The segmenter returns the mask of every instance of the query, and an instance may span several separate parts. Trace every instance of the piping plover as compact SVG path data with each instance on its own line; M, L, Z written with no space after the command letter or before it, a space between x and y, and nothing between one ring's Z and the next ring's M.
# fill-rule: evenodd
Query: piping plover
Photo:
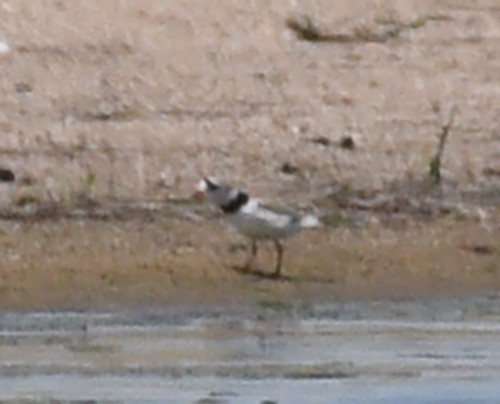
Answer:
M220 182L214 178L206 177L199 181L196 187L196 197L205 196L224 213L230 223L242 234L251 240L250 254L243 268L250 268L258 253L258 241L273 241L277 255L275 271L270 275L277 278L281 277L281 272L284 250L282 240L296 233L303 228L321 227L319 219L312 215L302 215L297 212L280 207L262 204L259 200L249 196L246 192Z

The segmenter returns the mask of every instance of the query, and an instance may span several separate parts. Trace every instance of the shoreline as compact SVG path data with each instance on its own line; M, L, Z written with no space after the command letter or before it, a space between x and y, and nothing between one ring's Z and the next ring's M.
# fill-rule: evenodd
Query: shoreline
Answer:
M298 302L287 305L234 305L230 306L218 305L176 305L148 307L127 307L85 310L47 310L13 311L3 310L0 319L0 328L5 332L21 333L46 330L75 332L85 330L118 327L176 327L207 323L217 324L273 322L290 321L337 322L341 324L351 324L364 323L387 326L394 323L411 327L413 323L421 328L426 323L451 327L454 323L458 328L461 323L474 324L497 324L500 317L500 292L462 296L437 296L422 298L394 300L389 299L309 302Z
M361 228L343 227L328 227L319 231L305 232L288 241L286 246L284 279L274 280L252 274L242 274L233 268L244 256L245 242L218 220L206 220L202 224L173 217L165 217L149 221L137 220L121 222L60 219L56 221L34 222L4 222L0 242L6 252L0 259L0 310L90 310L193 305L214 307L228 305L290 307L297 301L306 305L326 301L342 301L386 299L399 300L446 296L482 295L497 292L500 287L499 247L500 229L489 229L476 220L441 217L428 222L419 222L409 218L404 226L373 222ZM261 272L274 260L273 249L264 247L256 268Z

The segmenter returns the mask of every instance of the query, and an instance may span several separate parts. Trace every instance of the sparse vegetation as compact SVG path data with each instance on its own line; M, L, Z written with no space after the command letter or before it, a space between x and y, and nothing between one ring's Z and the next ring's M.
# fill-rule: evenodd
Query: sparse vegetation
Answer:
M450 16L440 15L426 15L420 16L409 22L402 22L393 15L380 16L375 19L375 23L384 27L382 30L376 25L370 26L365 24L356 26L353 30L351 34L333 33L320 27L314 22L310 16L304 16L297 18L290 18L286 20L286 24L289 29L295 32L298 38L305 41L314 42L347 43L382 43L392 39L398 38L404 31L409 30L423 28L428 22L435 21L450 21Z
M110 101L104 100L97 103L82 113L82 119L88 120L124 122L147 118L148 112L145 108L138 105L129 105L126 103L122 103L114 98Z
M15 204L17 207L21 207L22 208L28 205L34 205L38 203L39 199L34 194L30 194L26 193L21 195L16 199Z
M494 274L498 272L498 265L495 263L488 263L490 264L486 264L483 268L483 272L489 274Z
M4 21L4 31L18 37L2 64L0 131L0 166L12 172L0 185L0 214L2 233L1 280L6 285L0 299L4 307L62 307L68 299L83 307L121 301L180 300L219 301L237 295L252 301L351 297L395 293L386 278L403 286L406 278L416 282L415 293L455 290L489 290L497 287L495 276L477 276L498 253L498 139L496 132L498 93L491 83L497 72L496 45L482 28L491 26L491 6L469 4L459 12L451 3L422 7L360 4L354 13L349 4L333 2L321 10L316 3L279 1L266 11L228 2L212 13L214 7L201 1L193 15L187 2L182 7L176 2L150 10L127 0L122 8L93 0L69 7L19 0L19 9ZM208 173L230 180L265 200L319 213L326 227L317 233L305 233L291 243L290 278L280 282L227 270L227 239L233 240L210 210L189 200L193 183ZM445 120L436 131L435 115L445 115L443 99L460 105L459 121ZM376 256L370 264L371 273L352 270L357 254ZM494 250L462 250L465 243L489 246ZM142 282L120 282L119 270ZM268 285L269 291L256 297L255 286ZM60 24L44 24L56 13ZM396 273L385 265L388 261L400 270ZM475 52L464 52L473 40ZM121 287L109 294L114 281ZM411 268L405 260L415 254Z
M297 37L302 40L311 42L334 43L342 43L377 42L384 42L393 37L393 33L389 31L385 33L379 33L366 26L359 26L355 28L352 34L330 33L318 28L309 16L305 16L298 18L291 18L286 21L287 27L296 33Z
M446 143L448 139L449 133L452 127L456 112L456 108L454 105L450 110L447 120L442 126L441 132L438 138L439 140L436 153L431 160L429 164L429 175L434 181L438 185L441 181L441 171L442 159Z

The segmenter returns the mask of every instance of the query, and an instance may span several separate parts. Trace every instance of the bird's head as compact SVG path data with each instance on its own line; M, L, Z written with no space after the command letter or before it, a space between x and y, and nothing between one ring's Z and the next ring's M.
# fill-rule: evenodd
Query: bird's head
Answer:
M234 201L240 194L244 194L241 191L226 184L223 184L213 177L205 177L197 183L195 192L193 196L196 200L201 200L207 197L211 203L223 209ZM245 193L246 199L248 198Z
M210 197L210 195L215 193L221 186L218 180L212 177L205 177L199 181L196 185L195 189L195 193L193 195L194 199L200 200L204 199L206 196Z

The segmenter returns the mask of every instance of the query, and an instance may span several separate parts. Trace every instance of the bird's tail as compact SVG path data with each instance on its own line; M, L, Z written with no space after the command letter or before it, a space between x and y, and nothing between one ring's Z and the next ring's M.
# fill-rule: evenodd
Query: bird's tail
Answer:
M307 215L303 217L302 218L300 224L301 228L315 228L322 227L323 225L319 219L319 218L313 215Z

